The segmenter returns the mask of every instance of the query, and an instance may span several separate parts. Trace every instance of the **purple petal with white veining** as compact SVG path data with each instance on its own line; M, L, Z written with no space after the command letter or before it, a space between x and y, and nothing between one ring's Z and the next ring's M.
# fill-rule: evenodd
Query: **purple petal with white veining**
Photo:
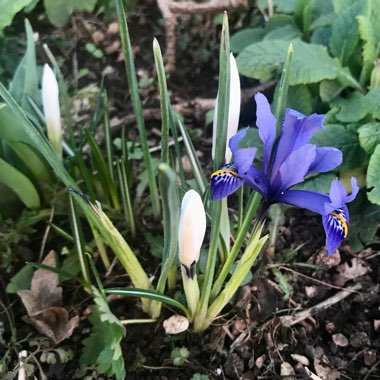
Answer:
M344 234L340 225L339 224L339 219L329 214L330 215L323 216L322 219L326 237L327 256L331 256L338 248L344 239Z
M236 171L232 167L232 165L228 164L221 169L215 172L211 175L211 179L210 183L212 198L214 200L218 200L226 197L236 191L243 183L243 179L239 177Z

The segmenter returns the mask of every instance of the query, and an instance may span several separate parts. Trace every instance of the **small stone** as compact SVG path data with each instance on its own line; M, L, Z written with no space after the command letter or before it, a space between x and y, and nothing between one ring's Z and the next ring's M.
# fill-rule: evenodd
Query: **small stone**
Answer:
M119 26L118 22L113 22L108 25L108 26L106 34L111 35L115 35L119 33Z
M305 366L308 366L310 363L308 358L302 355L296 354L291 354L292 359Z
M340 374L338 370L328 367L328 366L318 359L314 359L314 368L316 372L316 373L321 379L328 380L336 380L340 378Z
M371 350L364 352L364 362L366 366L372 366L376 363L377 359L377 355L375 351Z
M284 363L281 363L281 376L288 376L296 374L293 368L290 363L286 362L282 362ZM294 377L290 378L293 379L293 378Z
M306 286L305 288L305 292L306 296L310 299L316 297L318 295L319 291L318 292L318 287L314 286Z
M105 36L103 32L98 30L98 31L93 32L91 38L92 36L92 41L93 41L95 45L99 45L100 43L104 41L105 37Z
M342 334L341 333L337 333L337 334L332 335L332 339L335 344L340 347L346 347L349 343L348 339Z
M240 333L246 330L247 326L246 322L244 320L240 319L239 319L235 321L234 326L234 330L235 330Z
M182 332L187 330L189 326L189 320L185 317L181 315L173 315L173 316L169 318L163 322L163 326L166 334L171 335L178 334Z
M358 348L360 348L370 344L370 340L368 336L365 332L357 332L353 334L350 339L350 343L353 347Z
M264 363L266 359L266 355L264 354L262 355L256 359L255 364L258 369L261 369L262 368Z
M378 331L380 330L380 319L375 319L373 322L374 328L377 332Z
M335 331L335 327L334 323L330 322L328 322L325 326L326 331L331 334L332 333Z

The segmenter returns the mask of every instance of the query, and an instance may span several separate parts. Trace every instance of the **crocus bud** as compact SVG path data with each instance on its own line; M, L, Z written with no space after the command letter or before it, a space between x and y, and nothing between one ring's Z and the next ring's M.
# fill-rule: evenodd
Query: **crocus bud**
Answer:
M60 159L62 157L62 134L61 119L59 101L59 93L58 84L53 70L46 63L43 68L42 81L42 100L43 108L47 129L48 138L54 150Z
M188 277L193 278L195 271L195 265L199 258L201 246L205 235L206 225L206 216L202 200L199 194L193 190L189 190L185 195L182 201L178 232L179 252L179 258L182 265L185 270Z
M230 88L229 99L228 122L227 135L225 156L225 160L227 163L231 161L232 153L228 146L228 143L231 137L237 133L238 125L239 121L241 100L240 79L235 59L232 53L230 55ZM213 128L213 138L212 153L212 157L214 160L215 152L217 129L218 97L217 95L216 102L214 111Z

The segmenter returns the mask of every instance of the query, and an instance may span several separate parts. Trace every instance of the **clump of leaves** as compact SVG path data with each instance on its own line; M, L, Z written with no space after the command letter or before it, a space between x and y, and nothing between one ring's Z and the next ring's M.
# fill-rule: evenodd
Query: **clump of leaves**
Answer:
M95 288L93 288L94 301L96 305L89 319L92 325L92 331L89 337L83 340L83 348L80 360L81 369L77 375L82 376L88 367L95 367L99 373L114 377L121 380L125 378L125 370L123 357L120 343L126 332L125 328L119 320L111 311L103 295Z
M361 187L366 187L367 191L350 208L354 223L350 237L351 245L359 250L361 243L371 240L376 231L376 222L380 220L380 174L378 168L380 164L380 115L378 105L380 101L380 66L378 61L380 37L380 0L351 1L337 0L327 0L322 3L316 0L310 0L286 3L274 0L273 4L275 12L261 28L256 26L242 30L231 38L231 49L238 53L237 62L240 73L248 77L263 81L279 77L287 48L292 41L294 52L289 78L290 85L287 106L307 114L328 112L324 124L326 128L314 137L313 142L320 146L333 145L342 151L344 160L337 173L344 184L349 188L349 180L353 175L357 178ZM304 189L309 189L312 181L313 189L317 187L323 192L327 192L333 174L322 174L313 177L300 186ZM259 0L259 6L265 14L268 3ZM355 207L360 202L360 210L366 209L368 212L361 211L355 215Z
M190 354L189 350L185 347L177 348L179 347L175 348L174 348L171 353L171 358L173 362L173 365L176 366L180 367L183 366L187 359L189 358Z

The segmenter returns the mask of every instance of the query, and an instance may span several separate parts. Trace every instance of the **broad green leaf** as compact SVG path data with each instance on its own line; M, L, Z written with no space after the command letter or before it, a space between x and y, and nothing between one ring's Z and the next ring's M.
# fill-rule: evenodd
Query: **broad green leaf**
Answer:
M348 205L350 216L349 233L348 237L350 246L356 251L361 250L366 243L372 241L376 233L378 224L380 221L380 207L369 202L367 198L366 193L361 191L353 202Z
M380 41L380 0L368 0L364 3L366 4L366 8L362 16L358 16L359 30L361 39L364 41L363 50L363 67L365 75L365 78L369 78L371 72L373 67L375 58L378 56L378 45Z
M40 199L36 189L32 182L22 173L14 167L1 158L0 159L0 182L10 188L20 199L28 208L35 209L40 207Z
M343 70L337 60L332 59L328 54L325 47L318 45L308 44L301 41L295 40L293 44L294 53L291 67L289 83L293 85L312 83L318 82L325 79L333 79L337 78L338 74L342 74ZM287 50L289 45L289 41L279 40L266 40L249 46L242 51L237 58L237 62L240 73L246 76L264 81L269 79L280 72L285 59Z
M279 0L274 0L273 3L274 8L275 8L278 13L286 13L290 14L294 12L296 6L297 0L285 0L287 1ZM267 9L268 5L268 1L266 0L258 0L258 6L262 9Z
M327 193L329 192L332 181L337 177L336 174L330 173L322 173L307 179L303 182L294 186L293 189L303 190L314 191L322 193Z
M358 2L353 2L353 3L337 14L333 23L332 24L332 33L330 43L330 49L333 55L338 58L343 66L347 64L350 57L356 50L357 45L359 41L359 27L356 18L362 11L365 2Z
M301 32L297 26L289 24L287 25L281 26L271 31L264 36L263 40L274 40L281 39L290 41L291 40L298 37L301 37L302 33Z
M322 101L328 103L339 95L342 90L343 90L344 86L337 80L325 80L320 83L319 92L319 94L321 98Z
M247 46L251 45L253 43L261 41L261 40L264 35L264 29L260 28L252 28L250 29L244 29L234 34L231 38L230 43L231 51L235 53L239 53L241 51Z
M289 108L294 109L300 112L305 114L309 114L313 113L312 98L309 88L305 85L299 85L295 86L291 86L289 89L287 99L286 107ZM274 99L277 99L278 85L277 85L275 90ZM273 105L274 110L276 107L276 101Z
M10 280L6 288L6 292L9 293L16 293L20 290L29 289L30 287L32 276L33 278L34 269L33 267L29 265L25 265L22 269L15 274Z
M325 14L317 18L312 22L310 26L310 30L313 31L323 27L330 26L332 25L336 17L337 16L333 13L327 13L329 14Z
M380 205L380 169L379 171L380 165L380 143L376 148L370 159L367 172L367 188L372 189L368 194L368 200L375 204Z
M33 2L33 0L0 0L0 31L1 35L5 27L10 26L14 17L14 16L24 8Z
M327 47L329 46L332 30L331 31L331 26L327 26L325 27L317 28L312 34L310 40L311 44L321 45Z
M320 146L332 146L341 150L343 154L343 162L339 169L349 169L363 166L367 159L367 155L361 147L359 141L359 137L355 125L344 126L339 124L330 124L323 130L319 132L313 137L312 142Z
M366 94L366 98L368 102L370 108L369 109L370 112L375 119L380 119L380 88L376 88L372 90L371 90Z
M364 118L370 111L370 107L369 103L368 98L361 93L357 92L353 92L348 98L337 97L332 103L332 106L337 107L341 110L335 115L336 119L342 122L348 122L346 123L356 122Z
M38 106L40 103L39 81L34 40L33 31L31 25L27 19L25 21L25 26L27 38L27 48L25 53L15 72L9 87L9 91L11 94L23 109L28 112L32 110L28 97L31 97Z
M380 122L371 122L361 126L358 130L359 136L360 145L368 154L372 154L377 146L380 144Z
M60 27L64 26L73 12L77 11L81 11L92 12L96 4L97 0L82 0L78 1L74 0L66 0L64 1L60 0L44 0L44 4L47 15L49 19L55 26Z
M335 13L338 14L344 10L345 9L352 5L353 1L354 0L332 0L333 5Z

